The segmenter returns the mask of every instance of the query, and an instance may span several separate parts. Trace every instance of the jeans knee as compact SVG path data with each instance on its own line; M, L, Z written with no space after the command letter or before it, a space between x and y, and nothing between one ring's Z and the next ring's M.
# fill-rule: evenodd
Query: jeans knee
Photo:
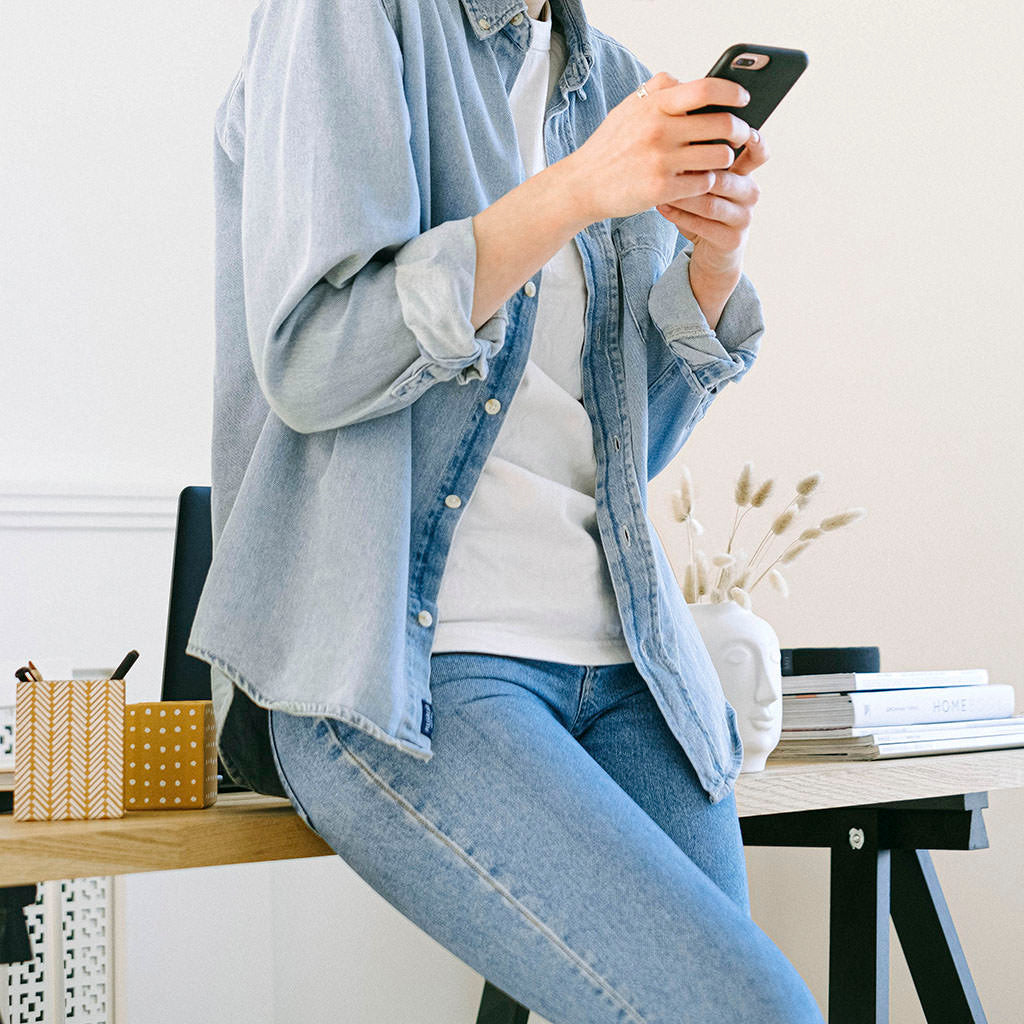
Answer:
M737 1006L742 1006L743 1019L755 1020L760 1024L825 1024L825 1020L819 1007L806 982L794 965L781 950L757 925L744 935L745 940L736 950L737 957L729 973L729 983Z
M807 984L790 963L787 970L766 981L763 996L765 1005L763 1013L758 1015L758 1020L764 1024L825 1024L825 1020L817 1003Z

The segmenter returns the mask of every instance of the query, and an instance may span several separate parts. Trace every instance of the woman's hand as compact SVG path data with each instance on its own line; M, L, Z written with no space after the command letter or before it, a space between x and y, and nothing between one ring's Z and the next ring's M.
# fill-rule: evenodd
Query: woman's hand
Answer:
M682 234L694 242L689 267L691 288L713 330L725 305L741 276L744 249L754 207L759 199L760 189L749 173L766 162L770 154L762 136L751 128L750 135L743 151L728 169L715 171L715 181L708 192L697 196L681 198L656 207L660 213L675 224Z
M683 83L666 72L659 72L645 83L649 93L643 98L634 91L611 110L590 137L564 160L573 172L578 218L585 226L602 219L628 217L660 204L673 203L705 194L719 171L735 164L732 149L722 139L737 147L749 140L750 126L728 111L698 114L687 113L707 105L744 106L750 95L738 84L722 78L705 78ZM701 140L712 144L690 145Z

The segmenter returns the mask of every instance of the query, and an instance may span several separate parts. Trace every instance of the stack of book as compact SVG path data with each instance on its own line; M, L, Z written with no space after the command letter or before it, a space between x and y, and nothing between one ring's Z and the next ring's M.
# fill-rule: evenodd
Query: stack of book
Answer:
M866 760L959 751L1024 746L1024 715L1014 715L1014 688L1008 684L991 684L985 669L904 672L856 672L782 676L783 707L781 740L770 756L774 759L818 757Z

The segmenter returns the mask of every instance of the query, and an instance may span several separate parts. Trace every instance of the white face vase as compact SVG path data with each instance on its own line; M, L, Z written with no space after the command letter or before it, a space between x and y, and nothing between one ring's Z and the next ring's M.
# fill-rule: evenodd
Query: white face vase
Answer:
M726 698L735 709L743 747L742 773L763 771L768 755L780 741L782 724L781 653L777 634L769 623L733 600L712 604L692 604L688 606L698 627L721 682Z

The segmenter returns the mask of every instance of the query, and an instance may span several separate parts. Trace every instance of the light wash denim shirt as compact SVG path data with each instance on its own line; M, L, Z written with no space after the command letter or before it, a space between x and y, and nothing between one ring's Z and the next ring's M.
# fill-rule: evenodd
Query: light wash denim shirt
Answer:
M267 0L253 11L245 59L215 115L216 341L212 475L214 555L186 649L262 708L337 718L420 759L429 760L434 725L429 676L436 599L450 543L526 366L542 278L540 268L476 331L471 323L477 253L471 218L526 179L507 96L523 63L531 29L522 0ZM742 379L755 359L764 330L760 301L744 274L712 331L688 284L689 242L654 209L595 222L575 236L589 289L583 352L583 402L593 424L598 524L629 650L713 803L731 793L743 756L737 722L647 511L647 483L673 459L724 384ZM549 165L580 147L611 110L654 73L620 43L587 22L580 0L552 0L552 12L567 43L567 63L545 113L544 139ZM227 711L221 697L215 710L221 728ZM268 748L252 754L270 765Z

